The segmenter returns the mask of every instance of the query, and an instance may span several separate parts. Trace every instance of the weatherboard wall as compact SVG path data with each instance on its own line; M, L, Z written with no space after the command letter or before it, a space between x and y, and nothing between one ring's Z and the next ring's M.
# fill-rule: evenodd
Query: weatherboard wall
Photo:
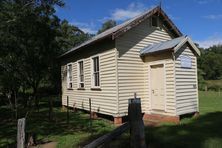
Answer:
M175 78L176 84L175 82L176 88L175 87L176 95L176 101L177 115L181 115L183 114L190 113L198 111L198 97L197 70L197 60L196 56L192 50L191 50L187 44L186 44L176 53L175 58L176 56L175 65ZM191 65L193 65L189 68L183 68L181 65L181 56L187 56L191 58Z
M150 83L151 80L150 79L146 85L148 86L147 89L148 95L147 93L150 103L149 102L148 113L151 114L160 114L164 115L175 116L176 114L176 109L175 90L175 82L174 75L175 77L174 67L174 63L173 56L172 52L166 51L168 52L159 53L154 55L150 55L145 57L145 71L147 71L145 78L146 77L147 77L151 79L150 76L150 70L151 72L150 66L152 65L159 64L163 64L164 66L164 71L165 79L164 77L165 93L164 91L165 97L165 109L163 110L156 110L152 108L151 92Z
M172 37L166 30L162 24L161 24L159 28L153 27L150 26L150 21L151 20L147 19L134 28L123 34L123 35L116 39L116 48L118 52L118 82L119 90L118 88L119 100L119 115L127 115L128 99L133 97L135 92L141 99L142 105L142 111L146 113L151 113L151 107L150 109L151 104L149 82L149 68L148 70L149 61L153 61L164 60L166 64L166 68L167 84L168 85L167 90L166 111L162 114L171 115L175 115L174 78L174 66L172 58L172 54L161 54L158 56L149 56L145 58L140 58L140 50L150 44L157 43L168 40L172 39Z
M81 50L84 52L74 54L70 58L65 61L63 61L61 69L62 73L62 104L67 106L67 96L69 96L69 106L71 107L75 106L75 107L80 109L89 110L89 98L91 98L92 106L92 111L100 113L109 115L116 116L117 112L117 96L116 73L116 50L112 41L108 41L97 45L88 47L88 49ZM91 90L91 56L97 55L100 57L100 84L101 82L100 90ZM84 66L84 72L85 86L84 90L78 90L77 77L77 64L78 60L83 60ZM72 73L73 79L73 89L67 89L66 78L66 63L72 63L72 67L73 69Z

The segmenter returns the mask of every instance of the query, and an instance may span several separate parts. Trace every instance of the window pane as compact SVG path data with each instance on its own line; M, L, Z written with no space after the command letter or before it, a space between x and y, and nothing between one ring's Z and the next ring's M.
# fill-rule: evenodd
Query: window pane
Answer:
M99 71L99 58L97 56L97 71Z
M84 83L80 83L80 88L83 88L84 87Z
M94 86L97 86L96 75L96 73L94 73Z
M80 64L80 74L83 74L83 61L81 61Z
M67 66L67 86L68 88L72 88L72 65L70 64L68 65Z
M156 17L152 17L152 26L157 27L158 27L158 18Z
M98 86L100 86L100 82L99 73L98 71Z
M69 80L72 81L72 65L68 65L68 71L69 75L68 73L69 77Z
M82 75L80 75L80 82L83 82L84 80L84 76Z
M99 86L100 84L100 83L99 80L100 82L99 77L99 68L100 70L99 65L99 57L95 57L91 60L93 60L93 81L92 81L94 86Z
M83 61L79 61L81 62L78 62L79 69L78 78L79 87L81 88L84 87L84 68Z

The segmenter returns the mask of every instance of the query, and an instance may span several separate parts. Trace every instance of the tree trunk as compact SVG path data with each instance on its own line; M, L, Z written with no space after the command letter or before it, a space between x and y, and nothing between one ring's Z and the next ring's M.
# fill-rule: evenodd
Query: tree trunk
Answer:
M14 90L14 94L15 108L15 118L17 121L18 117L18 103L17 96L17 92L18 91Z
M25 120L27 119L24 118L22 118L18 120L17 127L17 148L25 148Z
M50 97L48 101L49 107L49 120L50 122L53 118L53 99Z
M10 109L11 109L11 116L13 120L14 118L14 106L11 99L12 99L12 95L11 90L7 95L8 100Z
M33 94L35 103L35 107L38 111L39 113L39 99L37 95L37 87L33 87Z

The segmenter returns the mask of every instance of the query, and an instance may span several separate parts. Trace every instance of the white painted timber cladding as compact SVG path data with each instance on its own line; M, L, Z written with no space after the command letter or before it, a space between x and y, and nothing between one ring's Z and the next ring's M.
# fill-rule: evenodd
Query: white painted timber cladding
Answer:
M195 55L194 54L186 44L185 46L180 49L182 51L179 53L181 54L176 56L177 57L175 63L175 69L176 77L175 75L176 83L176 99L177 115L181 115L183 114L190 113L198 111L198 102L197 75L197 60ZM183 55L191 57L192 61L192 67L191 69L187 68L181 68L180 57L181 56L179 55ZM193 86L196 85L196 88Z
M64 64L62 67L62 104L66 106L67 104L66 98L69 96L69 106L72 107L75 105L75 107L86 110L89 110L89 98L91 98L92 106L92 111L100 113L109 115L116 116L117 112L117 97L116 92L117 94L116 79L116 71L115 60L116 56L115 55L115 49L111 49L98 54L100 57L100 78L101 91L93 90L91 90L91 57L88 57L83 59L84 67L84 78L85 90L78 90L77 87L78 86L77 81L77 61L73 61L72 63L73 67L72 71L73 75L73 89L71 90L67 90L66 83L66 69Z
M119 111L120 115L127 115L128 99L133 97L134 92L136 92L137 96L141 98L142 106L142 111L146 113L151 113L150 107L149 88L149 76L148 67L149 61L154 61L159 60L154 57L146 57L144 62L141 58L139 53L141 49L145 47L150 44L156 43L172 39L165 29L161 28L161 29L150 27L150 23L148 19L136 27L132 29L116 39L116 48L119 53L118 64L118 72L119 94ZM162 114L169 115L176 115L175 110L174 73L174 63L172 59L172 55L170 54L165 58L166 74L166 97L167 95L166 102L166 111ZM163 61L163 56L161 55L159 59Z

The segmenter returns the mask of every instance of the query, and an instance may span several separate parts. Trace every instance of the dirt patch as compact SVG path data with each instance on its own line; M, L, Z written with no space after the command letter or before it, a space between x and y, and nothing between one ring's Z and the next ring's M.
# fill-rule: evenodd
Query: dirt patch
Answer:
M57 144L57 142L48 142L50 143L40 144L36 146L32 146L28 148L56 148Z

